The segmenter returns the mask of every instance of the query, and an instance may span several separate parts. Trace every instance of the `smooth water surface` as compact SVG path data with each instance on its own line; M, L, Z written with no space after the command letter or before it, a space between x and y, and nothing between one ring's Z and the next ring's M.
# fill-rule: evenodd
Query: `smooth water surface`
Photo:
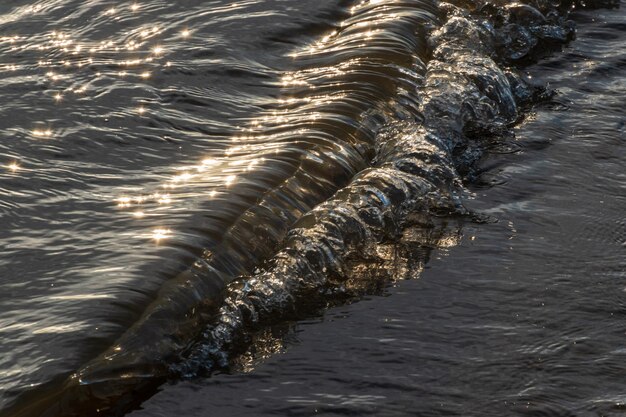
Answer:
M277 150L282 146L265 141L251 152L237 148L245 143L253 117L257 124L284 90L283 76L293 69L291 52L329 26L328 16L342 12L334 2L307 4L279 1L90 2L86 1L11 1L0 4L0 167L0 277L0 352L0 393L11 399L11 391L47 381L49 377L73 371L107 346L138 317L164 281L185 267L211 233L224 233L224 223L257 197L248 190L234 191L236 181L245 182L246 173L263 187L268 178L285 176Z

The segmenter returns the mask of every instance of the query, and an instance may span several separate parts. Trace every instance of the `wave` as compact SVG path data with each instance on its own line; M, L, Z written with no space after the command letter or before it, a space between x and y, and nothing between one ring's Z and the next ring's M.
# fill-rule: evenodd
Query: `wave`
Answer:
M377 262L382 256L376 249L381 242L397 240L404 230L416 222L435 224L440 217L473 216L463 207L463 182L489 139L501 135L520 120L528 106L551 95L546 90L531 83L512 67L529 62L573 39L574 29L566 14L577 2L530 1L519 3L456 0L451 2L372 0L357 4L333 32L293 54L298 69L282 76L283 97L251 123L251 132L229 151L234 155L255 155L253 162L262 165L266 155L275 169L264 171L254 184L240 184L241 192L254 197L242 198L240 205L215 228L203 232L214 238L191 267L166 283L138 321L108 350L62 381L55 381L22 397L5 415L121 415L167 379L209 373L228 365L229 357L248 343L250 332L269 324L303 315L331 301L355 296L371 290L372 283L362 282L351 267L355 259ZM429 244L436 245L444 236L430 236ZM372 285L381 285L379 276Z

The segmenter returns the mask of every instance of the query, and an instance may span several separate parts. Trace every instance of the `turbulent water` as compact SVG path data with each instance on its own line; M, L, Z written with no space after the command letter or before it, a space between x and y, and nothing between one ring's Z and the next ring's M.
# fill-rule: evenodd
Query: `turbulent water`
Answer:
M577 240L608 242L611 249L598 249L596 279L609 294L623 291L624 197L624 15L617 2L504 2L411 0L329 1L149 1L135 2L53 0L34 2L18 0L0 4L0 84L2 136L0 143L0 416L124 415L152 394L160 384L229 369L252 369L257 358L273 354L290 336L271 335L275 327L381 290L391 281L419 276L436 248L449 248L450 256L429 268L472 276L489 264L522 276L526 267L498 262L498 248L514 245L498 233L523 234L516 221L505 222L503 213L520 217L539 230L556 222ZM514 397L529 404L552 398L534 411L557 415L595 410L592 400L607 414L620 412L619 389L607 388L606 395L569 407L552 385L529 384ZM419 393L414 401L431 405L422 414L467 414L455 382L455 392ZM563 280L569 269L550 266L562 254L538 236L528 246L524 265L542 264ZM437 314L433 296L456 300L464 290L450 283L449 293L415 292L416 312ZM437 343L454 345L457 357L481 361L470 354L478 339L464 342L461 329L437 335ZM476 328L494 326L531 351L533 334L510 330L511 323L476 321ZM501 292L536 297L533 286L553 285L533 278L513 282ZM480 306L498 317L520 309L512 296L509 306L487 297ZM340 413L368 412L368 386ZM466 231L484 230L486 243L467 255L468 237ZM523 369L505 368L505 372L535 375L536 362L510 355ZM496 385L499 377L486 378L480 366L458 365L467 375ZM158 415L161 402L187 394L166 390L146 406ZM596 297L587 282L565 281L567 289ZM194 403L219 395L236 399L241 394L208 388ZM451 361L450 352L421 345L434 361ZM559 308L553 310L586 329L594 323ZM613 355L599 359L607 377L615 373ZM574 21L578 20L580 49L559 50L575 38ZM387 352L390 363L404 363L401 345ZM620 315L623 298L615 296L605 312ZM573 253L591 253L596 245L572 246ZM606 7L602 12L577 13L584 6ZM480 397L470 414L486 415ZM560 137L581 138L555 150ZM597 223L593 214L604 210L610 220ZM557 221L542 213L558 210L563 214ZM532 162L516 163L520 149ZM560 347L535 347L547 355ZM619 354L618 337L607 344ZM526 118L515 139L512 128ZM550 163L550 167L536 173L533 166ZM476 287L490 287L489 281L477 279ZM557 94L545 83L550 80L559 87ZM451 327L452 319L433 323ZM559 193L564 187L580 193Z

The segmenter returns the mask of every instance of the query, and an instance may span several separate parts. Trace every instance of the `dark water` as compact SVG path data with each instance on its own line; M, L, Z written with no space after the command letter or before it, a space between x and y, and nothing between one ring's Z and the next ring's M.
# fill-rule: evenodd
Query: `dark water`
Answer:
M2 137L0 144L0 287L0 407L6 415L87 415L99 407L119 415L136 406L163 380L207 374L226 367L231 373L166 386L132 415L584 415L624 414L624 246L626 237L624 164L625 16L622 9L575 12L579 38L559 53L571 25L544 10L547 22L530 10L462 12L436 37L429 34L450 19L430 1L324 2L140 2L134 3L50 1L32 3L17 1L0 5L0 82ZM540 60L524 70L560 93L548 102L503 67ZM489 45L489 31L476 22L493 23L497 44ZM512 134L509 129L532 104L533 111ZM343 305L316 316L328 304Z

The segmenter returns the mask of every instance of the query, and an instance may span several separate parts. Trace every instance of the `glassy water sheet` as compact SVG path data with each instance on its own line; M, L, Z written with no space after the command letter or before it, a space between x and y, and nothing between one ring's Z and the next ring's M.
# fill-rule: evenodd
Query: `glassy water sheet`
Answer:
M255 197L252 178L244 191L235 186L254 170L260 186L268 177L284 175L285 166L274 163L276 146L259 144L253 151L234 148L245 144L252 117L262 115L284 87L281 77L293 67L290 53L328 27L343 10L334 2L301 3L278 1L137 1L0 1L0 302L0 407L27 388L72 372L109 345L138 318L165 280L189 264L213 233L224 231L220 223L236 215Z

